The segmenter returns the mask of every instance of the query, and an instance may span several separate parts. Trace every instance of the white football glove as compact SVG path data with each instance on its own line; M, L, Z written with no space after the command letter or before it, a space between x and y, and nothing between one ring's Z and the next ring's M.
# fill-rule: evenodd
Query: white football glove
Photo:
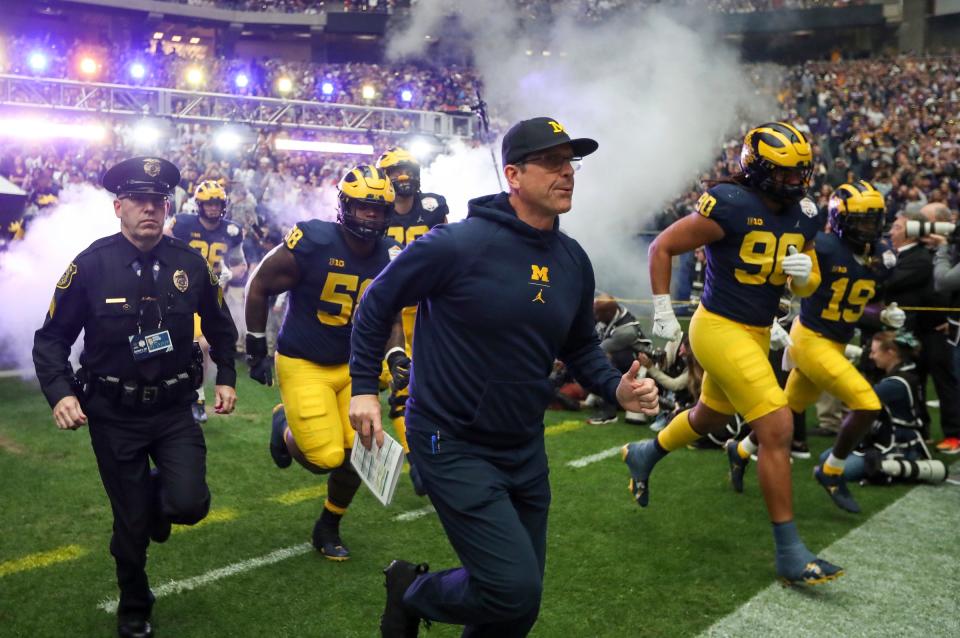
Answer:
M896 329L903 327L906 317L905 312L899 308L896 302L893 302L883 309L880 314L880 321L887 326Z
M862 356L863 348L860 347L853 344L847 344L844 350L844 354L845 358L854 363L858 362Z
M885 268L891 269L895 267L897 263L897 257L895 253L890 250L886 250L882 255L882 261Z
M233 277L231 269L223 266L219 275L219 286L224 289L225 289Z
M796 246L788 246L788 255L781 260L781 267L784 274L792 277L795 284L802 286L806 284L811 274L813 266L811 256L797 251Z
M675 316L671 301L669 294L653 295L654 314L652 331L655 336L663 338L670 341L678 340L682 333L682 329Z
M788 332L781 326L779 322L775 320L771 326L770 339L770 350L781 350L794 345Z

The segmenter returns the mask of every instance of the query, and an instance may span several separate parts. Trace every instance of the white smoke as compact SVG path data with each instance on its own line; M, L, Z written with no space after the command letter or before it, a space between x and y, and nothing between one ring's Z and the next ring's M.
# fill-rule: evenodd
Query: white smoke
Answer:
M709 24L699 25L696 31L677 22L659 9L625 14L599 25L575 23L573 16L561 17L552 24L528 23L528 30L519 30L521 18L508 0L491 0L486 2L456 3L462 30L472 36L472 54L482 78L491 113L509 123L536 116L553 116L574 137L592 137L600 142L599 152L587 158L577 176L573 210L561 219L561 228L581 242L593 260L599 286L621 297L648 297L649 291L644 245L634 237L667 204L689 189L713 161L725 139L738 132L741 118L758 123L775 112L772 98L759 96L734 53L711 32ZM487 149L460 149L439 158L425 173L425 181L451 201L451 218L462 217L461 201L499 190ZM451 4L440 0L422 0L415 6L409 28L392 39L387 51L394 56L417 57L428 39L435 42ZM494 147L499 162L500 139Z
M32 354L34 332L41 327L49 307L56 283L74 258L96 239L119 232L120 225L112 206L113 195L84 183L70 186L61 191L58 205L50 212L37 217L29 224L24 239L10 244L8 250L0 255L0 298L6 300L8 311L0 313L0 341L7 355L11 356L26 378L34 378ZM83 337L75 344L72 358L75 363Z

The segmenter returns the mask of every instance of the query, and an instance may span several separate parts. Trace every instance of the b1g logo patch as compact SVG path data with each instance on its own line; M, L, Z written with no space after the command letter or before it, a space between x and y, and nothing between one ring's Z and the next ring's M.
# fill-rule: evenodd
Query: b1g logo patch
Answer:
M77 271L77 267L74 263L70 263L66 270L58 281L56 287L60 289L67 289L72 282L72 280Z

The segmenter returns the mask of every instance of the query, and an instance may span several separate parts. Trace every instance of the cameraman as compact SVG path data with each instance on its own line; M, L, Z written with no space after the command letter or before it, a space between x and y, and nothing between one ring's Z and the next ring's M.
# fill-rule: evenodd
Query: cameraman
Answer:
M614 297L606 293L599 293L594 299L594 314L597 334L600 340L600 347L610 360L613 366L623 373L629 370L638 353L650 349L651 341L646 339L635 316L618 303ZM595 396L595 404L598 408L598 414L587 421L592 426L616 421L618 406L604 401Z

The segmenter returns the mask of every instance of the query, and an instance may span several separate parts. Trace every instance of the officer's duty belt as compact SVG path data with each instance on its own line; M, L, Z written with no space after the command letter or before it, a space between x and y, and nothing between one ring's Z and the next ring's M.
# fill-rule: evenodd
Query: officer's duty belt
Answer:
M189 373L183 372L173 377L150 384L131 380L123 381L116 377L108 376L92 376L90 392L99 394L114 403L130 409L153 409L168 406L182 401L195 391Z

